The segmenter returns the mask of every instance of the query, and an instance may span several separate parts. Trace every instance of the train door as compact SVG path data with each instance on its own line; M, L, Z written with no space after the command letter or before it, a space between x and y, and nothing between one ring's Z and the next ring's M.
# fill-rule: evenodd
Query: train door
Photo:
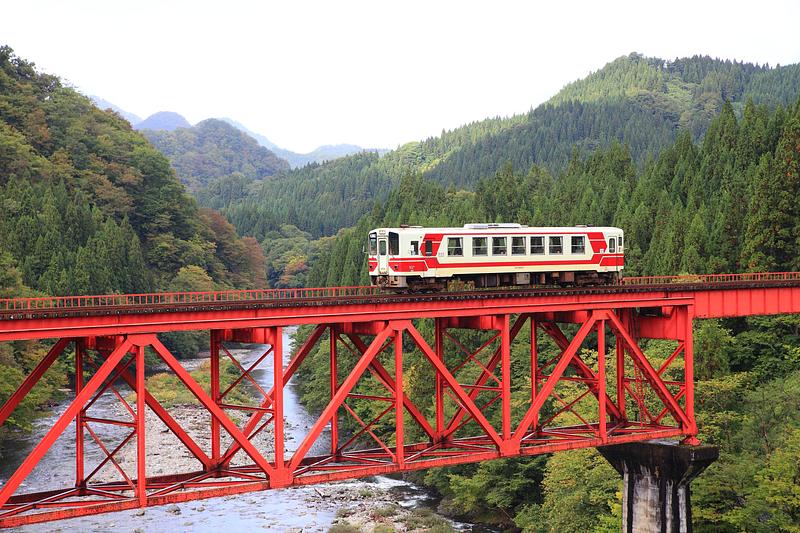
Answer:
M610 237L608 245L608 254L617 254L617 237ZM619 268L618 263L615 258L612 263L611 271L619 274Z
M378 274L387 274L388 270L388 239L384 236L380 236L378 239Z

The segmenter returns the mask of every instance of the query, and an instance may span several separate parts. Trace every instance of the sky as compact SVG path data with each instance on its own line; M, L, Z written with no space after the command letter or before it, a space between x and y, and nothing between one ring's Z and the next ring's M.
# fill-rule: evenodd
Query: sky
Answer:
M144 118L157 111L177 111L193 123L211 117L231 117L282 147L303 153L323 144L351 143L366 147L394 148L406 142L423 139L472 121L527 112L555 94L563 85L585 76L618 57L633 52L669 59L700 54L772 65L800 62L800 40L797 31L800 9L799 1L721 2L684 1L654 2L414 1L309 1L46 0L5 0L0 18L0 44L6 44L41 70L59 76L85 94L98 96Z

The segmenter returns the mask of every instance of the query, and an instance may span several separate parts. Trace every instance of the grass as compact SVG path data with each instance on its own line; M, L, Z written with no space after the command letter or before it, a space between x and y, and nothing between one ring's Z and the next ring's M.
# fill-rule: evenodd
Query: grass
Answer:
M354 525L347 522L341 522L332 525L328 531L328 533L362 533L362 530Z
M393 516L397 514L398 510L396 505L389 504L377 508L371 512L372 519L379 518L383 518Z
M422 530L427 532L444 533L452 533L455 531L449 523L443 518L434 514L432 510L424 508L422 509L416 509L403 521L409 531L414 530Z

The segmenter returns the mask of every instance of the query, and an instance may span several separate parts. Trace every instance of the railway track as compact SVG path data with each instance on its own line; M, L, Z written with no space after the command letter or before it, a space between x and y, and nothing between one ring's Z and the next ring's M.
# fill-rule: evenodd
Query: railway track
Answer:
M489 300L574 295L608 294L665 293L800 286L800 273L781 273L767 277L763 275L719 275L689 278L673 277L627 278L619 285L587 287L549 287L488 289L420 294L397 294L380 292L375 286L310 289L282 289L258 291L229 291L194 293L156 293L150 294L11 299L0 300L0 322L24 319L147 314L170 312L190 312L328 306L332 304L346 305L444 301ZM652 280L656 283L643 283Z

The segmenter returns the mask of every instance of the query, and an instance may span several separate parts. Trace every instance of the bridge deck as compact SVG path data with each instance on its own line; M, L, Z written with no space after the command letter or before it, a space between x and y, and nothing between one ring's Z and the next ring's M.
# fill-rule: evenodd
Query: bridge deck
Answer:
M489 290L427 294L384 294L374 287L356 287L171 293L8 299L0 301L0 341L78 336L113 335L189 330L226 329L369 321L381 318L388 320L484 315L490 307L495 314L535 312L539 310L562 311L588 310L595 308L650 308L672 305L694 305L694 318L715 318L792 313L800 312L800 273L771 273L711 276L626 278L623 285L583 288L546 288Z

